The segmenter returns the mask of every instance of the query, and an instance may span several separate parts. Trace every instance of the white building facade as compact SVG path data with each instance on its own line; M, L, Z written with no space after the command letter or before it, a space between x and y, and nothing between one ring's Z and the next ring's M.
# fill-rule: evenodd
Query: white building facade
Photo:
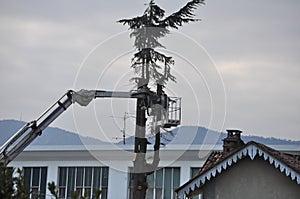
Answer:
M92 199L96 190L102 190L101 199L126 199L130 198L130 170L133 165L133 160L134 154L132 153L133 145L127 145L123 146L117 145L105 145L93 146L75 145L77 146L65 145L56 146L52 145L42 146L34 145L36 146L30 146L13 161L8 166L22 168L24 172L26 184L31 188L31 197L34 198L35 193L38 193L39 197L49 199L52 197L46 185L50 182L54 182L57 186L58 193L60 198L70 198L72 192L76 191L80 194L90 196ZM194 145L189 146L181 145L171 145L163 148L160 152L160 159L159 170L148 176L148 182L147 199L171 199L176 198L174 190L189 180L192 176L196 174L205 161L211 150L222 150L222 146ZM287 152L297 153L300 151L299 146L272 146L273 148ZM153 154L151 150L147 156L147 161L151 163Z

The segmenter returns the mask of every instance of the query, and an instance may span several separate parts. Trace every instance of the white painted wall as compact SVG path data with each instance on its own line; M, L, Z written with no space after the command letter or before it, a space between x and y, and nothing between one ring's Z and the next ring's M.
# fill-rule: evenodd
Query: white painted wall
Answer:
M84 166L82 167L97 166L109 166L108 193L108 199L127 199L128 191L128 168L133 166L132 159L132 154L129 149L134 148L128 145L128 149L126 148L127 153L121 153L120 150L113 146L96 146L92 152L83 147L75 146L30 146L13 161L11 162L9 166L22 168L23 167L47 167L47 183L53 181L58 185L58 167L77 167ZM180 175L180 180L181 184L185 183L190 177L190 167L199 167L203 164L204 160L200 160L195 149L194 149L182 156L182 155L185 150L181 150L175 147L176 148L164 149L161 153L161 159L159 167L180 167L181 174ZM47 199L51 199L51 195L47 188L46 196L47 194ZM151 161L151 153L149 153L147 157L149 156L149 161Z
M109 173L108 190L108 197L109 199L111 198L126 199L127 197L128 178L128 174L124 172L118 171L114 169L109 169Z
M108 191L108 199L127 199L128 191L128 173L122 171L128 171L129 167L131 167L132 163L128 161L112 161L108 163L113 166L109 168ZM79 166L77 167L84 166L107 166L101 162L95 161L12 161L9 166L22 168L23 167L47 167L47 183L54 181L57 185L58 181L58 167ZM175 162L171 164L168 162L162 162L162 165L167 165L171 167L180 167L181 174L180 179L181 184L185 183L189 179L190 175L190 167L197 167L201 166L202 162L194 161L196 162L186 161L178 161L180 162ZM46 196L47 194L47 199L51 199L51 194L47 188ZM114 169L119 168L120 170Z

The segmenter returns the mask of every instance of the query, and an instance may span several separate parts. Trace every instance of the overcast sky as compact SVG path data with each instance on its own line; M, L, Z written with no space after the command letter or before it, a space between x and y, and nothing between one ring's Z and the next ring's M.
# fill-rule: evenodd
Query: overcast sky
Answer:
M246 135L255 135L300 140L300 70L299 66L300 58L300 22L300 1L296 0L279 1L263 0L208 0L205 5L198 8L195 15L202 21L186 25L162 41L168 50L161 51L174 57L176 63L172 72L177 78L177 84L170 83L167 90L169 94L182 97L183 103L182 125L199 125L223 132L226 128L237 128L243 130ZM1 92L0 119L20 119L26 121L34 120L69 89L95 89L128 91L135 86L128 81L133 75L130 66L133 50L127 27L115 22L120 19L134 17L143 13L146 1L135 0L119 1L81 1L77 0L53 1L19 1L3 0L0 4L0 84ZM135 100L111 100L101 99L91 103L86 109L75 105L54 122L54 126L86 135L110 139L121 136L120 130L123 126L122 116L127 112L134 113ZM187 1L171 0L156 0L157 4L166 10L167 15L185 5ZM133 135L134 118L130 118L126 121L128 134Z

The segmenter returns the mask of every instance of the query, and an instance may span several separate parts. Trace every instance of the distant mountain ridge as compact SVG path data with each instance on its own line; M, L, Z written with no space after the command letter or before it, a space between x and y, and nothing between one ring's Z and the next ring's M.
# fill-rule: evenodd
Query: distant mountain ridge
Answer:
M181 126L176 128L169 132L162 133L161 139L161 143L166 144L164 145L171 144L187 144L191 143L192 145L201 144L215 144L220 145L224 144L222 140L227 136L227 133L214 131L203 127L195 126ZM270 137L267 138L258 136L242 136L242 140L246 143L250 141L255 141L267 145L300 145L300 141L287 140ZM132 136L125 139L125 144L134 144L134 137ZM155 137L151 136L147 138L150 143L154 143ZM123 144L123 141L121 141L117 144Z
M59 128L51 127L47 127L43 132L41 136L40 136L32 142L32 145L87 145L95 145L104 144L107 142L104 142L95 138L81 136L75 133L71 132ZM3 144L21 128L26 124L26 123L22 121L12 120L0 120L0 146Z
M183 144L190 144L194 145L203 144L213 144L222 145L222 139L226 138L226 133L222 133L207 129L207 128L195 126L181 126L176 128L169 132L162 133L161 139L161 143L165 145L170 144L178 145ZM86 137L78 135L78 134L61 129L59 128L49 127L44 130L43 134L33 141L32 145L98 145L107 144L109 143L90 137ZM0 120L0 146L3 144L12 136L23 126L27 123L22 121L12 120ZM285 140L281 139L273 138L268 138L257 136L242 136L243 141L246 143L250 141L255 141L267 145L300 145L300 141ZM134 145L134 137L132 136L125 139L126 145ZM150 136L147 138L150 143L154 143L154 136ZM115 143L118 145L122 145L124 141L119 141L121 142Z

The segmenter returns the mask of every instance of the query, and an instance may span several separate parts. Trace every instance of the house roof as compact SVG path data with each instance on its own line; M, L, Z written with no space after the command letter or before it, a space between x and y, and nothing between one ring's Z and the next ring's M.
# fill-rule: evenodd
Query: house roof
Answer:
M202 168L199 172L199 174L180 187L176 191L180 199L187 195L188 195L198 187L198 188L205 184L206 182L215 177L217 173L221 173L241 159L248 156L252 160L257 156L261 157L271 165L272 165L276 168L279 168L280 172L284 173L284 174L297 182L297 184L300 184L300 156L284 153L271 148L263 144L258 143L253 141L251 141L246 144L229 153L225 154L220 151L213 151L207 159Z

